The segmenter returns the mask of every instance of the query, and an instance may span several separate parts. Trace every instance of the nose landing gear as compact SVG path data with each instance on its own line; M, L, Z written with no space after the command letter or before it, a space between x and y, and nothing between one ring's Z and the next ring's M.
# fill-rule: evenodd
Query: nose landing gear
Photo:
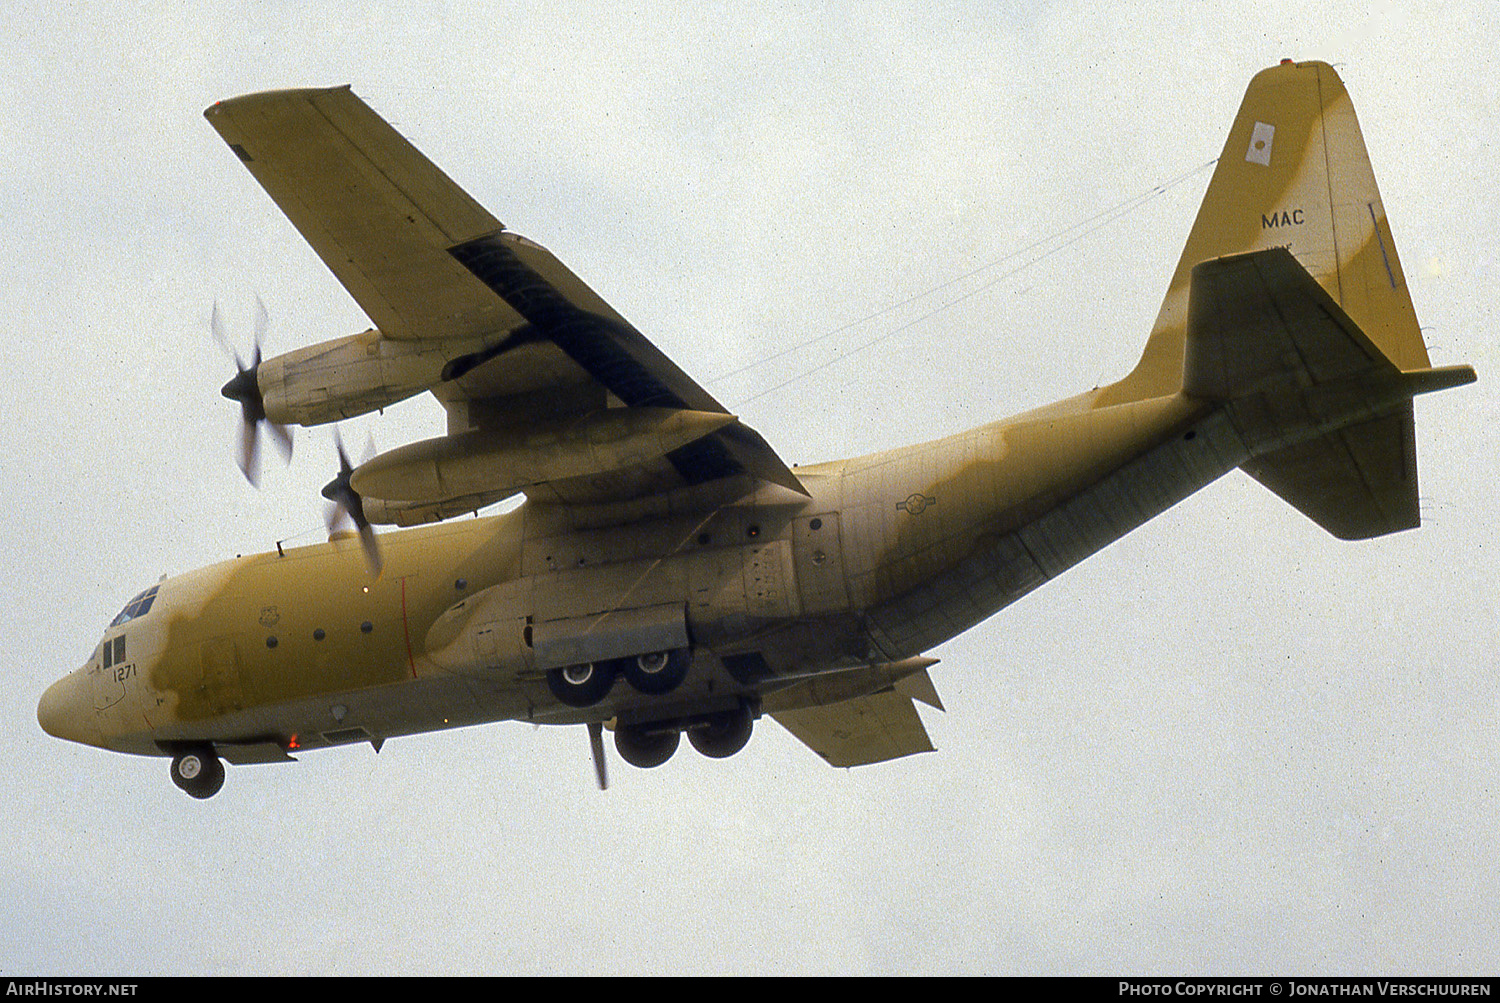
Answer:
M225 769L210 745L186 747L175 754L171 762L170 773L173 783L195 799L208 799L221 790L225 777Z

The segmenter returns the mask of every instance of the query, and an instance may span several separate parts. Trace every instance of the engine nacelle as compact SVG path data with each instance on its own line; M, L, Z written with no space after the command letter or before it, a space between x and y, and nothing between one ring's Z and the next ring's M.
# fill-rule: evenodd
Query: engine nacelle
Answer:
M534 484L615 472L665 457L673 451L737 422L737 417L724 413L650 407L605 409L554 421L535 421L521 427L468 432L407 444L368 460L352 473L351 486L366 500L419 503L474 497L493 492L505 498Z
M367 521L376 525L414 526L439 521L474 512L513 496L514 491L485 492L427 502L412 502L390 501L374 498L362 498L362 508Z
M484 351L484 343L474 339L425 340L399 341L383 337L378 330L372 330L319 344L263 360L256 375L267 417L275 423L313 426L365 414L416 395L440 383L449 363Z

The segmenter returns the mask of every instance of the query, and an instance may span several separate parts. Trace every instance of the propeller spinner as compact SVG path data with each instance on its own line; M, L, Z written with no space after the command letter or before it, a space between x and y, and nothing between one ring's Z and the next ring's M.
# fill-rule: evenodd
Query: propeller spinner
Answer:
M225 337L219 308L216 302L212 311L211 326L214 338L235 363L237 373L220 389L223 396L240 404L242 416L238 465L251 485L258 485L259 467L259 425L265 421L275 444L285 460L290 460L293 445L291 432L286 426L267 420L264 399L258 384L258 372L262 357L261 345L269 317L263 304L257 296L253 356L247 367Z
M374 530L365 515L361 496L352 488L351 479L354 469L345 450L340 433L335 426L335 440L340 466L336 477L321 489L321 494L335 505L327 520L330 533L345 517L353 522L359 534L363 550L372 575L378 578L382 569L382 559Z

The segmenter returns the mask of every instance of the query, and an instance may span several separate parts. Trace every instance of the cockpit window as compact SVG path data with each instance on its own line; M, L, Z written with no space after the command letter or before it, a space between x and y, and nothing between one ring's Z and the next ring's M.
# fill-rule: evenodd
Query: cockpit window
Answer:
M156 597L158 590L158 586L152 586L132 599L110 624L110 627L115 627L144 615L149 611Z

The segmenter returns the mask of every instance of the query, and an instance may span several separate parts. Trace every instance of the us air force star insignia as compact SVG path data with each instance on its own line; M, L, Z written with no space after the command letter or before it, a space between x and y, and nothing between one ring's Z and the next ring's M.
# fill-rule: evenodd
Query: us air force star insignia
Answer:
M928 507L935 504L938 499L926 496L919 492L911 495L903 501L898 503L896 509L903 510L912 515L919 515Z

